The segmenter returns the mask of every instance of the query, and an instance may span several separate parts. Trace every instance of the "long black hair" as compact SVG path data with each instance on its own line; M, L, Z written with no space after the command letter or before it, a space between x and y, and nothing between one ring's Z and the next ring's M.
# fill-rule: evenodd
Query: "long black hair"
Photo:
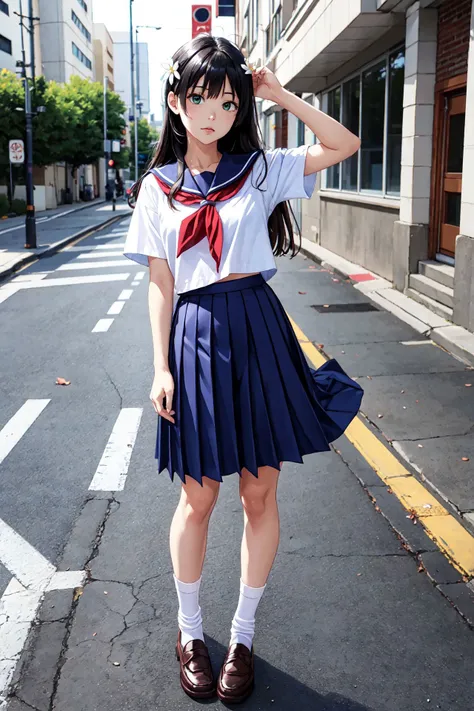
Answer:
M187 150L187 133L180 116L171 111L166 103L170 90L178 96L180 104L185 107L188 96L203 77L203 89L210 98L217 98L221 93L227 77L239 104L236 119L229 132L218 141L217 147L220 153L238 154L260 151L264 159L265 168L263 176L257 187L264 182L268 169L263 147L263 142L259 128L251 73L247 75L241 66L245 61L244 56L236 46L225 38L201 34L179 48L172 57L173 63L178 62L179 80L175 78L172 85L167 79L165 87L165 108L162 131L152 159L141 179L132 187L131 198L134 202L138 196L142 179L150 169L171 163L178 162L178 177L169 194L168 201L171 208L177 209L173 202L173 197L183 186L185 167L185 157ZM301 235L289 203L281 202L275 208L268 220L269 237L275 256L291 253L294 257L300 249L300 244L296 247L291 214L301 242Z

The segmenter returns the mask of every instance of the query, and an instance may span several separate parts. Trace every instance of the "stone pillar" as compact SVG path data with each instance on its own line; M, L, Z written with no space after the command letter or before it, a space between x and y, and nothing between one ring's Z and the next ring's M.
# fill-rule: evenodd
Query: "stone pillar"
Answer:
M434 92L436 72L437 30L437 11L432 8L421 8L421 2L417 1L406 12L406 46L403 109L401 174L400 217L394 224L393 247L393 283L396 288L403 291L407 285L409 273L417 272L418 261L428 257L428 228L430 209L430 190L433 130Z
M471 17L470 44L468 66L465 129L463 165L463 183L461 203L461 210L460 233L456 239L455 253L454 304L453 320L457 324L469 330L474 332L474 2Z

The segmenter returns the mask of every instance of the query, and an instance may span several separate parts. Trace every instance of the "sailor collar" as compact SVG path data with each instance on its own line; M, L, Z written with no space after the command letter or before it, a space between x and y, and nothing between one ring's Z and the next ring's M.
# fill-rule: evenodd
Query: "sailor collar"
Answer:
M205 195L206 197L215 191L220 190L230 185L241 178L250 168L262 151L258 150L250 153L240 154L231 154L223 152L210 187ZM164 165L157 168L152 168L151 172L170 187L176 182L178 175L178 164L175 162ZM184 181L181 190L188 193L198 195L203 195L194 178L188 169L185 170Z

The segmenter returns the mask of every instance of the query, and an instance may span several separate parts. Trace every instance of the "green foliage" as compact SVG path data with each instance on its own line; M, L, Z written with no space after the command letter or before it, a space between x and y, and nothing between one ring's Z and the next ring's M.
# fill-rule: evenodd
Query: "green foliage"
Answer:
M0 197L0 217L2 217L8 214L10 210L9 209L9 202L7 196L1 192Z
M22 215L26 214L27 209L26 211L27 204L26 206L26 201L22 199L14 199L12 202L12 209L11 211L16 213L18 215Z
M159 133L153 128L150 125L146 119L144 117L138 121L138 153L146 153L148 157L147 160L147 165L153 155L155 146L159 139ZM130 163L131 176L134 178L135 164L134 145L135 137L135 127L132 123L130 132L131 140ZM139 165L139 177L146 168L146 165Z
M43 76L36 79L35 86L31 88L32 107L33 113L38 106L44 106L46 110L33 116L33 163L39 167L65 160L73 169L83 164L93 163L103 155L103 85L74 75L67 84L59 84L53 81L47 82ZM8 183L9 169L8 142L12 139L25 139L25 117L24 108L24 82L13 73L3 69L0 73L0 180L4 183ZM121 138L121 131L125 126L124 112L126 107L118 94L109 90L107 94L108 139Z

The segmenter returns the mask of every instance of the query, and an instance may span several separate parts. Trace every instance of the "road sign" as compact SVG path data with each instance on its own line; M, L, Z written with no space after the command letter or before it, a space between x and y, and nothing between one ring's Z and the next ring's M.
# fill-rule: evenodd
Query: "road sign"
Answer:
M114 140L116 139L112 140L112 152L120 152L120 140Z
M9 157L11 163L24 163L25 159L24 141L20 139L16 140L9 140Z
M192 36L193 38L199 34L204 33L210 33L212 26L212 5L192 5Z

